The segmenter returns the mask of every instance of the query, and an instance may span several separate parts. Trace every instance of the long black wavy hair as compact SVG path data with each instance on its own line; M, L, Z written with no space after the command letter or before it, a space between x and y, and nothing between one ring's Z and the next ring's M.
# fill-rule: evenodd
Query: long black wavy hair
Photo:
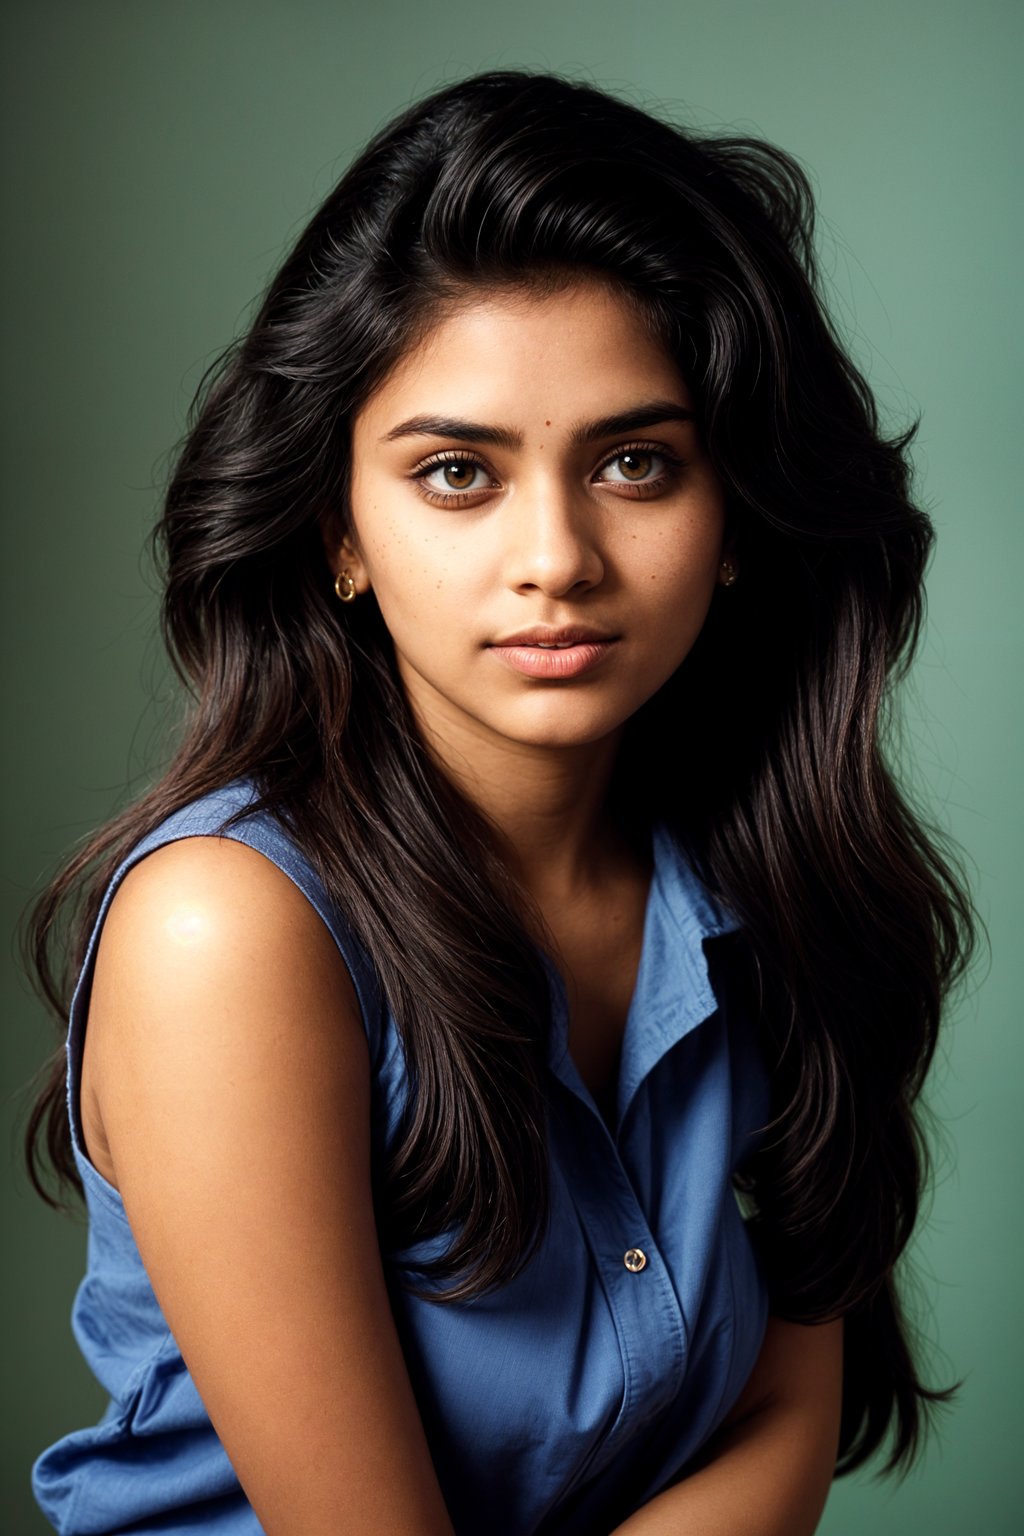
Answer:
M228 347L198 388L155 535L166 578L162 632L192 702L172 763L158 783L78 850L34 907L26 944L43 992L62 1020L104 888L128 848L174 809L243 774L292 832L370 952L402 1034L410 1077L409 1113L375 1188L384 1245L451 1229L457 1236L432 1273L450 1302L502 1284L536 1251L548 1211L543 1068L549 987L525 907L486 822L434 762L410 714L375 598L339 605L323 548L348 528L350 428L356 411L447 300L483 285L551 288L588 272L613 283L668 349L690 384L707 449L725 490L743 581L715 598L699 639L677 672L629 721L615 775L624 800L668 818L706 882L742 919L734 970L756 1016L776 1095L771 1127L740 1178L777 1313L806 1323L845 1316L844 1402L838 1471L859 1466L892 1434L886 1471L912 1464L931 1405L951 1394L923 1383L895 1275L929 1177L920 1096L946 998L973 954L977 920L957 857L900 792L886 750L893 696L919 641L932 524L910 497L909 430L886 438L867 384L845 353L828 315L815 260L811 186L793 157L758 139L697 134L584 84L540 72L498 71L463 79L413 106L378 132L316 212L273 279L247 333ZM60 1180L81 1189L71 1151L60 1045L27 1129L28 1167L43 1198L42 1148ZM700 722L701 752L673 751L672 742Z

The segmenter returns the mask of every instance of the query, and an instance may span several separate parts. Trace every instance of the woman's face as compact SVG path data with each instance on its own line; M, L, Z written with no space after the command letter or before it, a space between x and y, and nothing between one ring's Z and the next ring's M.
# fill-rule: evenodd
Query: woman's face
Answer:
M372 587L395 646L397 665L415 714L431 735L466 745L484 738L551 748L595 743L613 733L669 678L688 653L708 613L724 553L724 497L691 417L693 399L675 363L645 329L628 302L598 280L584 279L568 290L544 296L490 291L449 313L394 369L358 413L353 426L350 537L330 558L351 571L360 594Z

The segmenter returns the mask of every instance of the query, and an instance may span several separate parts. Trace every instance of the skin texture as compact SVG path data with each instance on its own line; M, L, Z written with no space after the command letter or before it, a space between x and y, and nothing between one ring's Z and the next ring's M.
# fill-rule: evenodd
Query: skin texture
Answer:
M620 295L590 279L557 294L483 293L447 312L367 402L354 421L351 505L345 535L324 538L331 570L350 569L361 601L372 586L395 643L398 668L423 734L441 763L489 817L525 890L543 914L562 962L571 1005L570 1045L595 1092L608 1089L635 975L650 868L612 823L604 801L622 726L682 661L700 630L731 552L723 494L693 421L662 419L576 442L577 426L659 400L685 410L694 404L685 381ZM369 1169L370 1078L366 1041L350 979L326 928L289 879L260 853L226 839L187 838L151 853L127 875L112 902L100 941L83 1058L82 1119L89 1154L120 1192L155 1292L220 1437L268 1536L339 1536L371 1530L426 1536L452 1532L390 1312L374 1226ZM631 1518L622 1530L790 1536L813 1530L830 1480L838 1429L840 1325L800 1330L773 1320L759 1365L707 1465ZM590 623L618 637L596 668L571 680L524 678L491 654L494 641L535 624ZM502 445L446 435L389 436L411 417L469 419L515 435ZM439 506L423 490L462 498Z
M515 292L484 293L456 308L394 369L354 422L350 535L327 551L334 570L350 569L360 594L372 587L395 644L398 668L421 727L447 768L508 833L534 884L542 868L568 886L581 870L623 724L679 666L703 625L726 552L725 499L693 421L659 421L629 432L608 432L578 446L572 439L575 426L659 400L693 409L692 394L674 362L643 329L631 305L602 282L588 281L543 297ZM525 626L588 623L620 637L597 669L567 682L540 681L511 672L488 647ZM423 414L509 428L522 440L515 448L425 433L388 440L396 426ZM446 456L424 479L413 478L427 459ZM430 491L463 498L444 506L426 499ZM478 467L452 464L453 455L474 457ZM631 444L639 450L632 462L620 456Z

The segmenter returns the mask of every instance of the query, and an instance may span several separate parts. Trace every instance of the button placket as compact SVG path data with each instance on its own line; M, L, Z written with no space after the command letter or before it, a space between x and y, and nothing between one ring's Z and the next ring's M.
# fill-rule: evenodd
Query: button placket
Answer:
M559 1139L564 1161L572 1172L567 1185L585 1230L615 1323L622 1353L624 1389L620 1410L591 1463L590 1471L607 1464L641 1423L673 1401L685 1374L688 1346L686 1322L657 1245L621 1157L607 1130L572 1094L562 1100L565 1117L560 1116ZM641 1240L624 1251L620 1245L622 1236L630 1234ZM587 1126L589 1134L580 1135L580 1121Z

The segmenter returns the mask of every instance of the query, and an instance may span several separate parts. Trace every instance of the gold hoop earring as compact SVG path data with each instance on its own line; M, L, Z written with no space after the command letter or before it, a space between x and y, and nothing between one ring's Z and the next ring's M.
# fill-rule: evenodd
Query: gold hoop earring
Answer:
M722 585L727 586L733 585L737 579L738 573L736 566L730 561L723 561L720 565L720 569L723 574Z
M358 594L353 576L348 568L344 568L336 577L334 587L337 596L343 602L352 602Z

